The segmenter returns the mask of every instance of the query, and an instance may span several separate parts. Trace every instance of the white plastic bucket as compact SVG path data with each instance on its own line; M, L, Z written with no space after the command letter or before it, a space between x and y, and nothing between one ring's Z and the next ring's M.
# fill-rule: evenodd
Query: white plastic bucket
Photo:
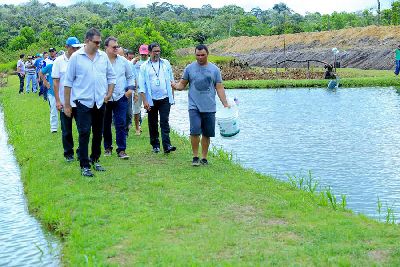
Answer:
M228 102L231 106L231 108L225 108L222 110L217 112L216 116L217 120L217 123L219 127L221 136L226 137L231 137L239 133L240 131L238 120L238 109L234 101L228 98Z

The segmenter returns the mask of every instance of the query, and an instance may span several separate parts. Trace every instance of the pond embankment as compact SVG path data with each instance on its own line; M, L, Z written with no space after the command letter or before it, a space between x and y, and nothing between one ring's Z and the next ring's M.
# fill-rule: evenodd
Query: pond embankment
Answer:
M115 156L100 159L108 171L89 179L80 176L78 162L67 164L62 157L61 135L49 133L48 119L49 113L48 104L34 95L18 95L17 80L13 77L8 88L0 90L0 101L4 108L7 127L10 134L10 142L14 146L30 208L42 222L63 239L62 260L65 265L173 265L293 265L390 265L395 266L400 264L398 241L400 237L400 228L396 225L388 225L339 209L335 211L329 206L319 202L313 195L296 189L269 176L261 175L232 162L229 155L216 149L209 158L210 166L195 168L191 167L191 152L189 139L174 134L171 141L179 148L176 152L168 155L152 153L145 120L142 136L129 135L127 152L131 157L129 161L121 161Z

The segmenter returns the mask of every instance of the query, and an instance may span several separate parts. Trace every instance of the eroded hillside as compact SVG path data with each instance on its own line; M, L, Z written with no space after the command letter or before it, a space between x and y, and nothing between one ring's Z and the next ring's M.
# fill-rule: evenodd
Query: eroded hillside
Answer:
M286 45L286 59L299 60L305 60L314 59L332 63L334 59L332 48L336 47L340 51L336 58L340 61L342 67L348 67L366 69L391 69L394 65L394 50L400 43L400 26L389 26L383 27L371 26L369 27L345 29L336 31L306 33L290 34L275 36L239 37L234 37L216 42L209 46L212 53L220 55L231 55L249 63L251 66L274 67L277 61L281 61L285 59L284 50L284 42ZM186 53L182 49L181 53Z

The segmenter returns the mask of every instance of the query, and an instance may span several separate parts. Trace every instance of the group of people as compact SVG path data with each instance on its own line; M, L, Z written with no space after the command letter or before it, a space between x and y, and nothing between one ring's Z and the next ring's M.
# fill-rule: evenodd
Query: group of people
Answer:
M50 106L50 125L52 132L56 131L57 110L60 114L64 157L69 162L74 161L74 145L72 133L72 120L75 119L79 137L79 145L76 152L79 161L82 175L90 177L94 175L90 167L97 171L106 171L100 164L101 146L103 140L105 156L112 155L113 149L112 126L113 121L116 136L117 156L122 159L129 159L126 150L126 140L132 115L135 126L135 134L140 136L141 108L142 103L148 115L148 123L151 147L154 153L159 153L162 145L163 152L167 154L176 151L176 147L171 144L169 118L171 107L174 103L174 90L183 90L188 85L190 132L193 155L192 166L208 165L207 155L211 137L215 137L215 121L216 103L215 99L216 93L225 108L229 108L225 94L220 71L217 66L208 61L208 48L204 45L198 45L195 49L196 61L186 66L181 81L175 82L170 62L166 59L160 57L161 49L159 43L144 44L139 47L140 58L135 58L133 51L125 51L119 46L117 37L109 37L104 40L105 52L99 49L102 42L101 32L93 28L87 31L83 45L76 37L69 37L66 41L66 52L40 68L38 76L48 90L48 95ZM22 79L28 67L18 62L17 66L18 76ZM91 153L89 156L89 141L92 132ZM201 160L199 156L199 144L201 144ZM161 143L159 137L159 126L161 130Z

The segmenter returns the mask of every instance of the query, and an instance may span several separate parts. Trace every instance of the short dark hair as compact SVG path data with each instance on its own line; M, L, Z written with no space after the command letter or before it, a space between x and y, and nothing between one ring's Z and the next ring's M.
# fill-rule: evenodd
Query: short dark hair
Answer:
M134 54L133 50L130 50L130 48L127 52L127 54Z
M24 58L25 55L24 54L20 54L19 58L20 56L20 59Z
M94 36L100 36L101 38L101 34L100 31L95 28L92 28L88 30L85 35L85 39L88 40L92 40Z
M204 50L208 53L206 54L209 54L209 51L207 46L203 44L200 44L196 46L195 49L195 53L197 49L198 50Z
M45 50L43 53L44 56L44 54L48 54L47 50L46 52Z
M111 37L107 37L104 44L108 47L110 41L113 41L118 42L118 39L116 37L110 36Z
M155 42L151 43L149 46L148 44L148 48L149 52L152 52L153 48L157 47L161 47L160 46L157 42Z

